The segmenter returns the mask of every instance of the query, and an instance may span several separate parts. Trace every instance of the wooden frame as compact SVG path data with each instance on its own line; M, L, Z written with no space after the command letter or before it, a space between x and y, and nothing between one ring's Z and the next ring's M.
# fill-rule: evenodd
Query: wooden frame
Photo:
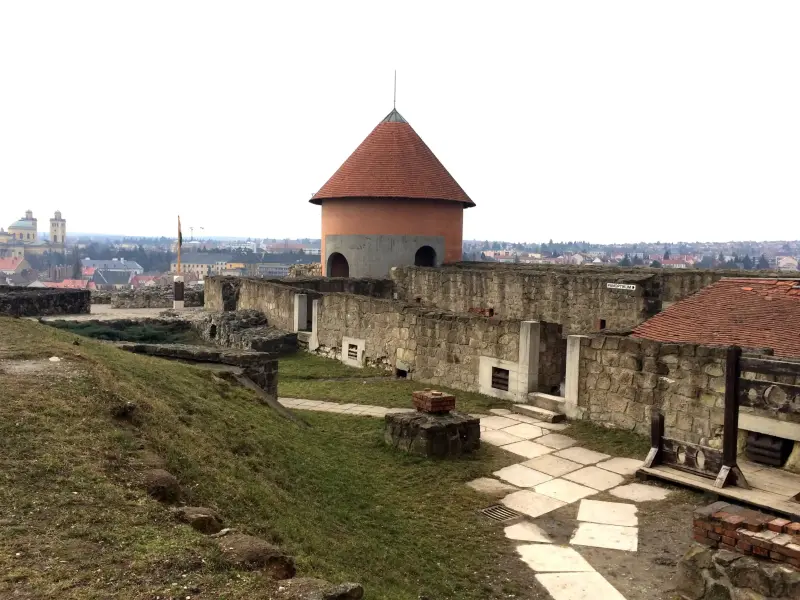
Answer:
M751 489L737 463L739 402L740 396L740 368L741 348L734 346L728 348L726 355L724 425L722 451L715 449L666 437L664 433L664 415L657 411L652 414L651 427L651 447L644 465L646 469L662 464L716 480L714 486L718 488L733 485L746 489Z

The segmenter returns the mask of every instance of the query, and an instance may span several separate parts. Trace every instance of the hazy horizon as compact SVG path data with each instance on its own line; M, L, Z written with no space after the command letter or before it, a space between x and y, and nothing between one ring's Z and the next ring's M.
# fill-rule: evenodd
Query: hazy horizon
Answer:
M464 239L515 241L585 239L600 244L679 239L795 238L800 201L800 81L796 76L800 59L800 5L796 2L679 2L656 4L633 1L487 4L408 2L402 6L364 2L268 4L248 1L222 5L203 1L125 4L78 0L74 2L2 3L0 11L0 73L5 89L0 101L0 227L6 228L31 208L43 231L56 208L62 211L69 232L114 229L127 236L174 236L179 213L188 238L189 226L205 227L204 237L319 238L321 209L307 202L392 107L392 73L398 69L397 107L478 206L465 211Z

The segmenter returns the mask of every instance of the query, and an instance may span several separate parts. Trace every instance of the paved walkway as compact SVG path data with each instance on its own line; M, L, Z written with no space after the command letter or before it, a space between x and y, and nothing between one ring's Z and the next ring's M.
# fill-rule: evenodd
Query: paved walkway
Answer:
M489 414L474 414L481 419L481 440L521 457L520 462L496 471L493 478L480 478L466 484L478 492L504 496L500 503L524 515L526 519L504 528L506 537L518 543L517 551L522 561L536 573L536 578L555 600L625 600L624 596L617 590L580 555L578 548L588 546L634 552L638 550L638 519L636 502L664 500L669 492L660 488L629 482L642 461L616 457L579 447L576 440L561 433L569 425L547 423L503 409L492 409ZM579 503L576 528L567 546L556 545L534 520L572 503ZM282 398L280 402L287 408L379 417L391 412L413 412L414 409L388 409L384 407ZM626 502L591 501L591 496L605 491Z

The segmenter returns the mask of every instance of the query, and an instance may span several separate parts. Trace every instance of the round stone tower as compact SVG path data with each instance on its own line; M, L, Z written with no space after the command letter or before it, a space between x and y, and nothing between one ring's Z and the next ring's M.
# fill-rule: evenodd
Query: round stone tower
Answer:
M392 267L408 265L431 266L462 260L463 209L476 206L409 124L397 111L393 110L369 135L310 201L321 206L322 218L322 242L321 257L323 273L330 277L386 277Z

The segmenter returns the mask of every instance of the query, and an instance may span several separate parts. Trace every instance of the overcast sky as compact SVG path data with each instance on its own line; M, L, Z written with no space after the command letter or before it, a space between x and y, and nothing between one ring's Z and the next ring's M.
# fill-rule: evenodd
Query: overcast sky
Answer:
M44 230L53 210L61 209L71 231L174 236L176 216L210 236L320 237L319 208L307 202L391 108L393 70L398 69L397 107L478 206L466 211L464 239L636 241L800 239L800 1L673 1L378 2L334 2L22 1L0 1L0 226L5 227L31 208Z

